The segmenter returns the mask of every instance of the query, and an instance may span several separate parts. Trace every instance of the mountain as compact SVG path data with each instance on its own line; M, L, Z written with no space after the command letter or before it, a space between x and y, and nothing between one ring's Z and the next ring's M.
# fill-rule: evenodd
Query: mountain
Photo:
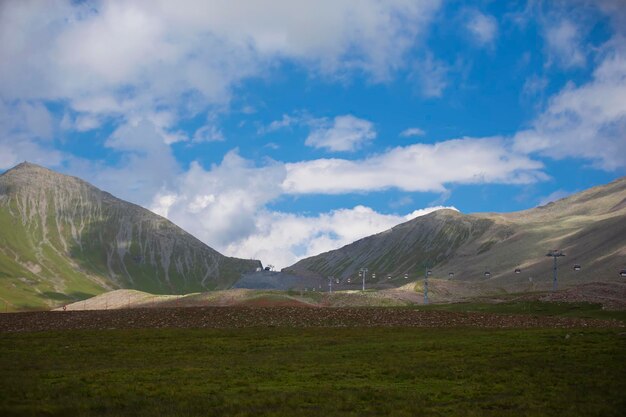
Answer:
M367 267L369 280L378 285L405 283L404 274L408 273L410 280L422 279L427 265L432 269L433 278L470 282L478 282L487 287L515 291L546 289L552 285L552 258L545 257L549 250L560 249L567 255L559 260L559 282L566 286L585 282L619 280L619 269L626 267L626 176L604 186L599 186L543 206L515 213L487 213L466 215L452 210L441 210L419 217L378 234L364 238L339 249L301 260L284 271L301 276L315 276L321 279L328 276L338 277L344 282L351 276L353 284L360 268ZM575 264L581 264L580 272L573 269ZM376 279L372 281L371 274L376 274Z
M223 256L169 221L143 208L119 199L77 178L64 175L30 163L23 163L0 175L0 301L8 303L11 309L43 307L92 296L111 289L128 288L162 294L186 293L226 288L239 279L242 273L252 271L261 266L260 261L239 259Z

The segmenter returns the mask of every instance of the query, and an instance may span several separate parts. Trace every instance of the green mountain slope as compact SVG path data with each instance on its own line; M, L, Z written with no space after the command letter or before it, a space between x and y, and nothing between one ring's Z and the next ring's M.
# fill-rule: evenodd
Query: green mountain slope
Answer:
M10 309L54 305L91 296L111 289L128 288L157 293L187 293L228 287L239 278L242 272L249 272L262 264L258 261L225 257L167 220L143 208L116 198L75 177L69 177L29 163L23 163L0 175L0 299L8 303Z
M450 210L442 210L417 218L386 231L360 240L339 249L302 260L285 270L290 273L305 276L355 278L360 268L367 267L370 275L375 272L377 283L405 284L404 274L408 272L410 280L423 277L425 265L430 265L434 278L479 282L487 287L498 288L512 291L550 288L552 273L552 259L545 256L550 249L560 249L568 255L560 260L559 281L566 286L585 282L619 280L618 269L626 267L626 177L604 186L597 187L544 206L519 212L503 214L491 213L466 215ZM582 264L582 271L574 271L572 267L575 263ZM521 269L521 273L514 273L517 268ZM491 276L484 276L487 270Z

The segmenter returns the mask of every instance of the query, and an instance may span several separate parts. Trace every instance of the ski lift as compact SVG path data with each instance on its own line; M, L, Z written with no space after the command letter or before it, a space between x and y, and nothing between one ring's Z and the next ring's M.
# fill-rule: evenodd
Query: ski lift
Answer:
M392 279L392 277L393 276L389 275L387 277L388 280Z
M484 274L485 277L488 278L492 275L491 274L490 271L485 271Z
M349 276L347 279L348 284L349 283L351 282L351 278Z
M626 269L621 269L619 273L621 277L626 277Z
M408 279L409 275L408 277L408 273L405 273L404 276L405 279Z
M336 284L339 284L340 282L340 280L338 279L336 279Z
M519 274L521 273L521 269L520 268L516 268L514 272L516 273L514 274Z
M580 271L582 269L580 264L575 264L573 267L574 271Z
M427 271L427 276L431 276L432 275L432 271L430 270Z
M449 277L451 280L454 276L454 272L449 272L448 277L449 275Z

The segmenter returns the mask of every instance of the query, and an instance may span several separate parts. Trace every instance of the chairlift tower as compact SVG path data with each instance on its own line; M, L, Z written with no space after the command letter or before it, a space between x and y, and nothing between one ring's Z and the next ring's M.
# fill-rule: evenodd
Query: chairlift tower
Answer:
M428 265L426 265L425 275L424 286L424 303L426 306L429 302L428 293L428 278L432 273L432 272L428 267Z
M557 277L558 271L558 267L557 258L560 257L566 256L562 251L558 250L552 250L545 255L548 257L553 257L554 261L553 266L553 291L556 292L558 288L558 281Z
M360 273L361 271L362 279L362 291L365 291L365 278L368 271L368 268L361 268Z

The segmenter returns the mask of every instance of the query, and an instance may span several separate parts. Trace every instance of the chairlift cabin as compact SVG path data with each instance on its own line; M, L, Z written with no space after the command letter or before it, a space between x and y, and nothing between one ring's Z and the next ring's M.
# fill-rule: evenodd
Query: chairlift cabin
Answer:
M427 276L431 276L432 275L432 271L430 270L427 271Z
M454 272L449 272L449 274L448 275L450 279L454 277Z
M520 268L516 268L514 272L517 274L520 274L521 273L521 269Z
M582 269L580 264L575 264L573 267L574 271L580 271Z
M485 271L484 274L485 277L488 278L492 275L491 274L490 271Z
M388 280L391 280L392 278L391 274L390 276L389 274L387 277Z
M621 269L619 273L621 277L626 277L626 269Z
M408 273L405 273L404 276L405 279L408 279L409 275L408 277Z

